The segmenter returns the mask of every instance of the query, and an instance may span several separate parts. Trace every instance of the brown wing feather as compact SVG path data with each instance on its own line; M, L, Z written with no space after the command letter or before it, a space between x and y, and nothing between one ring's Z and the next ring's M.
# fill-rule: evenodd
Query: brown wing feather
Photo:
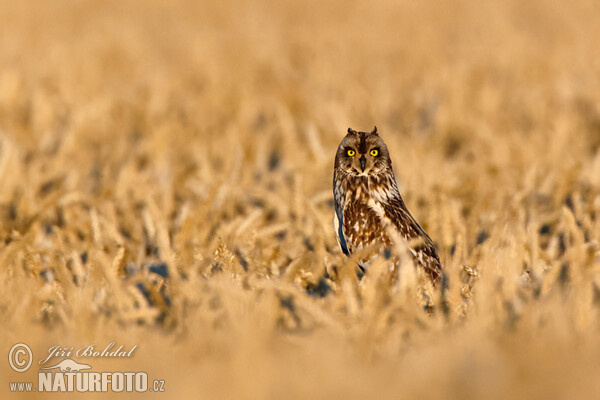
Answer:
M428 235L412 216L406 207L398 192L397 195L392 198L386 203L382 204L385 215L394 225L398 230L403 238L408 241L419 239L421 240L411 249L415 252L414 257L415 261L427 272L434 283L437 283L441 278L442 268L436 248L431 239Z

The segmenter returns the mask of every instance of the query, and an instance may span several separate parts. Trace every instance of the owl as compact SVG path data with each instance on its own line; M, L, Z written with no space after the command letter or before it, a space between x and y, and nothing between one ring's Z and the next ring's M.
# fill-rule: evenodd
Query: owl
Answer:
M338 147L335 159L333 182L333 188L335 205L334 226L339 245L343 253L348 256L356 252L363 250L369 253L368 248L387 249L386 254L393 247L397 240L404 240L414 259L415 264L423 269L435 285L441 279L442 268L436 248L428 235L409 212L401 196L396 182L388 149L374 127L373 132L357 132L350 128ZM367 264L376 254L366 254L359 262L359 267L364 273Z

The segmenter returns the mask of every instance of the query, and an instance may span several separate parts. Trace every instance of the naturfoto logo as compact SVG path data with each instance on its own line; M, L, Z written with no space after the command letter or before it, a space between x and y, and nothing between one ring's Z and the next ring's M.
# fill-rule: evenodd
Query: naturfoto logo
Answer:
M76 357L85 358L108 357L131 357L138 345L126 350L123 345L118 347L113 342L103 348L94 344L76 349L72 347L54 346L49 348L47 356L37 363L43 367L39 368L37 386L32 382L10 382L9 387L11 392L142 392L164 392L164 380L154 380L150 387L148 375L145 371L131 372L116 371L108 372L95 372L91 365L66 358L48 363L48 361L58 357ZM15 372L26 372L30 367L34 357L30 347L23 343L13 345L9 352L9 363ZM49 366L44 366L47 362Z

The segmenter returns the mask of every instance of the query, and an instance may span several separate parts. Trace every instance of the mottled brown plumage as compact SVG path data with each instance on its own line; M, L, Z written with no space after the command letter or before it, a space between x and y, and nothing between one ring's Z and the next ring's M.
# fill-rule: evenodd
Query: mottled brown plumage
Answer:
M392 248L396 240L403 240L407 243L417 265L424 269L434 283L440 281L442 268L436 249L431 239L412 216L406 207L399 192L393 171L387 147L378 134L376 128L371 132L358 132L349 128L336 153L333 184L335 204L334 224L341 249L348 256L363 249L370 248ZM368 254L360 260L361 268L366 265L375 254Z

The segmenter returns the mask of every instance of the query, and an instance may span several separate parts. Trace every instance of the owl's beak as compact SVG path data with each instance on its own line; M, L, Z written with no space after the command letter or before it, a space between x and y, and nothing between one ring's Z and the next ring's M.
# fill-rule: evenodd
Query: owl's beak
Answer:
M362 172L364 172L366 167L366 159L364 155L362 155L359 160Z

